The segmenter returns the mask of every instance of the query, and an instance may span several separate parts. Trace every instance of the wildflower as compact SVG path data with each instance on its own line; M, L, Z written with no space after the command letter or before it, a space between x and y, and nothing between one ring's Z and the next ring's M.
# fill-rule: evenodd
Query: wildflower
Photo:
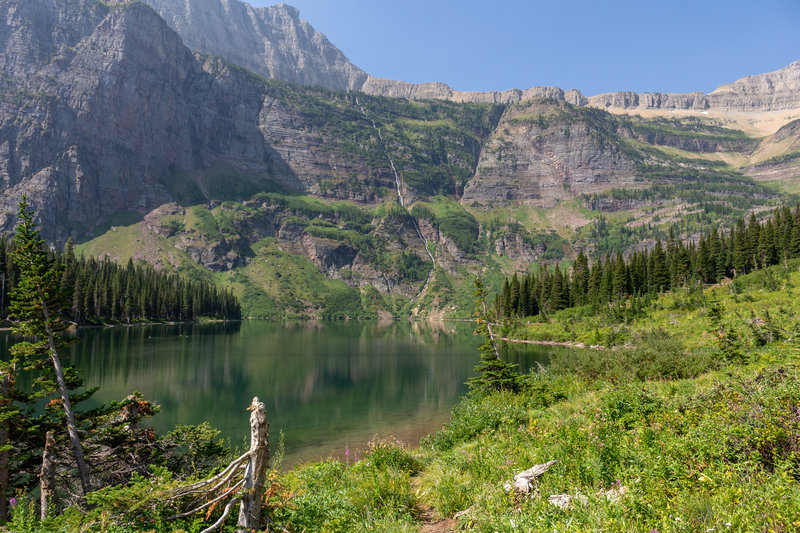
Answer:
M11 497L9 501L9 505L13 507L14 506L16 505L17 501L18 500L14 497Z

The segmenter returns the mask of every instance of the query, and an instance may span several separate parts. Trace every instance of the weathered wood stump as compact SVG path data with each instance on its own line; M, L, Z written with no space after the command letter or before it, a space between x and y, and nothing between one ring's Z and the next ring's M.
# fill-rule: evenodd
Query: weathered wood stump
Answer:
M255 396L248 410L252 411L250 418L251 436L250 456L245 469L242 490L242 495L237 526L237 530L250 532L259 530L262 514L261 503L269 465L269 427L265 405Z

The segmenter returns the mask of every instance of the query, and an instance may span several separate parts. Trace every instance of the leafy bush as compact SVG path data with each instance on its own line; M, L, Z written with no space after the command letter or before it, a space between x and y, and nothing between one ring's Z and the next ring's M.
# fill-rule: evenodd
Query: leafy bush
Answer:
M400 443L392 439L372 440L368 445L369 447L366 458L374 466L379 469L392 469L410 474L415 475L421 470L422 464L406 449L401 446Z
M680 379L699 375L714 366L714 358L706 351L700 350L686 351L681 340L660 329L638 333L632 340L633 346L608 350L579 350L557 353L552 357L550 371L557 373L573 373L588 379L605 379L614 382L624 382L633 379L639 380L656 379Z
M528 418L528 405L523 397L507 391L503 391L479 397L469 397L464 399L454 408L451 420L438 432L423 439L423 443L437 451L444 451L481 433L494 430L503 425L517 425L526 422Z
M364 312L359 291L349 287L334 290L324 300L324 310L322 314L323 318L332 319L357 318L364 316Z

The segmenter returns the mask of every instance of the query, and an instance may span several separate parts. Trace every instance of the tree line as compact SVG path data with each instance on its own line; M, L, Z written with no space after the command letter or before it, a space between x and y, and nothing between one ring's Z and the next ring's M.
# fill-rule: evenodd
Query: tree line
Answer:
M209 282L189 280L178 274L159 271L149 265L139 265L130 260L125 267L107 258L75 257L72 241L68 240L63 250L50 248L47 253L52 262L63 266L60 284L62 290L69 294L69 304L64 310L64 319L83 325L98 323L126 323L148 321L191 321L203 317L223 319L237 319L241 317L241 307L231 291L219 289ZM10 295L18 285L20 271L13 261L14 241L2 235L0 239L0 319L8 320Z
M502 292L495 297L495 313L497 318L523 317L544 314L575 306L605 304L630 297L653 295L675 288L697 283L709 284L781 263L800 256L800 205L793 209L785 206L775 210L770 218L760 222L752 213L747 221L741 217L730 231L712 230L689 242L682 242L671 231L665 245L659 238L652 249L633 251L626 259L620 250L613 256L608 253L590 265L584 251L580 251L570 271L557 265L552 270L542 266L532 268L526 276L515 274L503 283Z

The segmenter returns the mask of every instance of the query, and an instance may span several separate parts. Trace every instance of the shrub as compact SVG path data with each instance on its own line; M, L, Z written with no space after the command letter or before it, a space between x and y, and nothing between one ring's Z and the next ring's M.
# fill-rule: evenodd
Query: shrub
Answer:
M609 350L578 350L553 354L550 368L552 372L565 374L574 373L585 378L594 379L598 378L618 382L628 381L632 379L640 380L657 379L681 379L699 375L715 365L713 357L705 351L699 350L687 351L679 339L660 329L656 329L633 335L633 346Z
M528 407L523 396L506 391L502 391L480 397L469 397L464 399L454 408L451 420L438 432L423 439L423 444L429 446L438 451L448 450L457 444L465 441L481 433L491 431L503 425L518 425L528 421Z

